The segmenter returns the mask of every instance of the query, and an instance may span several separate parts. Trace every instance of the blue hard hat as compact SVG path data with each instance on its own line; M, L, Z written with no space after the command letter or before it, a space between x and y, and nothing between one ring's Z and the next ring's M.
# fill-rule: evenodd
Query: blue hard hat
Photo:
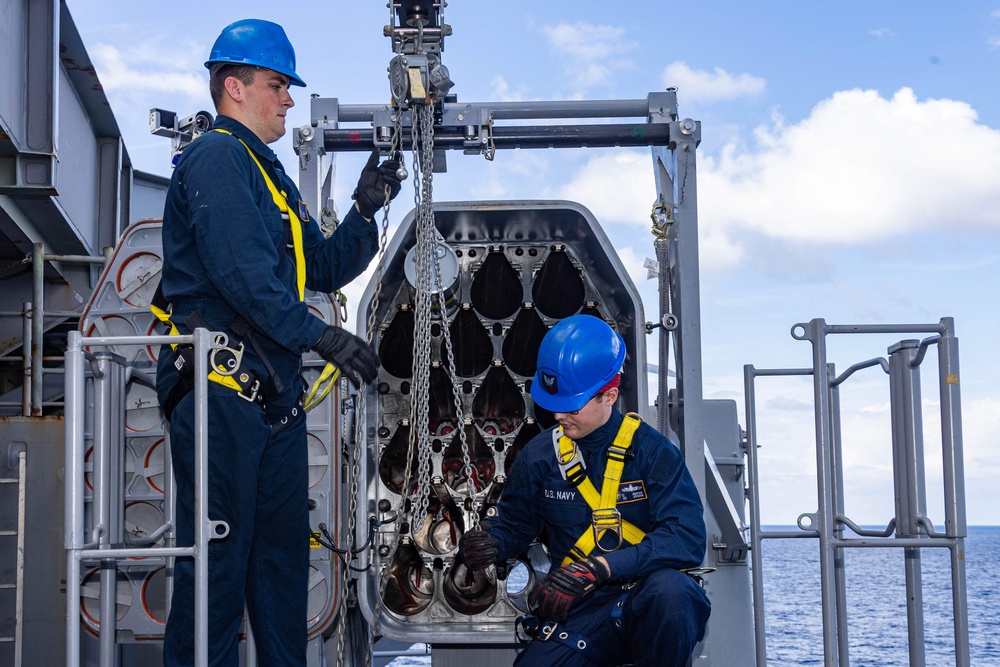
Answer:
M621 371L626 355L625 341L604 320L590 315L575 315L564 319L551 328L543 339L539 348L536 373L532 382L530 393L536 404L551 412L570 412L579 410Z
M295 73L295 55L294 50L282 27L272 22L258 19L244 19L231 24L224 29L214 43L209 58L205 63L206 68L215 63L225 63L256 66L272 70L289 77L292 85L306 86L304 81Z

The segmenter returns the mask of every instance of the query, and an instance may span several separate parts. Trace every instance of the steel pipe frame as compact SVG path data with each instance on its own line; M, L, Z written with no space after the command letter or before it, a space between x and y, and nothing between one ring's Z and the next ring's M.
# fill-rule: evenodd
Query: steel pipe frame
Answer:
M22 411L24 416L42 416L43 408L44 373L43 354L45 309L44 304L44 266L46 261L55 261L82 264L106 264L110 258L108 254L98 257L79 255L46 254L42 243L35 243L32 247L32 302L25 302L24 318L30 318L30 337L27 333L29 329L27 323L24 328L25 335L22 346L26 360L24 367L24 380L22 384ZM47 315L70 317L78 314L62 311L54 311Z
M814 367L814 390L817 442L817 473L820 496L819 526L821 577L824 629L824 654L826 667L834 667L839 643L835 643L833 617L828 602L835 600L836 576L831 577L831 566L838 549L845 547L891 546L907 549L928 546L946 546L951 549L956 667L969 667L967 596L965 584L964 543L966 528L964 521L964 485L961 442L960 402L958 391L957 340L954 336L954 319L946 316L936 324L845 325L829 325L821 318L793 325L792 338L812 343ZM943 455L945 459L946 523L954 525L955 537L940 541L936 538L898 538L890 545L867 540L845 540L836 537L838 521L830 514L837 497L829 493L836 480L831 469L834 463L839 464L832 416L834 395L823 389L832 385L832 370L826 362L826 335L854 333L894 334L925 333L939 334L944 346L939 362L939 382L942 394ZM921 648L917 647L915 656L911 646L911 661L915 659L922 665ZM907 578L908 586L919 583L908 569ZM910 367L918 365L912 358L907 360ZM912 348L921 350L926 346L914 344Z
M747 432L747 448L752 538L751 551L755 573L762 568L761 541L770 538L820 538L821 546L834 562L832 581L821 573L824 590L824 629L830 628L827 599L835 600L836 629L836 656L843 665L847 659L846 612L846 587L842 563L842 549L847 548L948 548L951 552L953 608L955 632L956 664L965 667L969 661L967 597L963 555L966 531L964 505L964 475L962 454L957 342L952 318L943 318L935 325L827 325L821 319L792 327L793 337L815 343L829 334L864 333L936 333L940 339L933 338L907 346L917 351L904 361L907 368L918 367L929 344L936 342L939 346L939 387L941 394L946 526L946 536L863 539L843 538L843 486L839 421L839 385L858 369L881 365L888 374L891 364L879 359L857 363L838 378L831 363L825 365L830 405L824 423L830 430L821 427L817 416L818 451L820 436L827 435L830 478L824 488L832 492L829 506L836 510L828 531L759 531L760 519L758 488L759 478L756 450L755 377L814 375L813 369L783 369L761 370L749 365L744 367ZM766 649L762 582L755 576L753 582L757 665L766 666ZM824 637L826 664L831 664L832 638ZM825 359L825 344L814 358L814 365ZM914 518L919 525L926 517L918 506ZM919 647L915 657L911 647L911 660L923 661ZM908 569L908 589L912 589L914 582ZM820 397L819 380L815 380L816 398ZM824 489L822 477L817 484ZM911 461L917 455L909 451ZM817 415L825 411L817 407Z
M890 409L892 421L892 444L897 533L904 538L918 538L921 528L916 519L926 513L926 498L920 382L919 368L910 363L915 359L919 342L915 340L904 340L889 348L890 368ZM923 665L926 661L922 588L921 552L918 546L904 547L905 556L904 561L907 608L908 647L911 665Z
M93 475L92 518L99 547L106 549L122 540L121 511L123 494L120 479L124 426L123 408L119 407L122 402L124 383L124 359L112 353L102 351L95 354L94 369L93 422ZM115 643L117 591L117 562L113 559L101 559L100 564L100 600L99 659L100 665L113 665L117 663Z
M526 102L483 104L442 103L442 117L456 119L459 112L487 115L492 119L538 119L624 117L644 117L648 121L639 127L655 140L641 139L627 145L651 146L658 201L669 207L672 218L665 238L656 240L662 323L666 305L665 294L671 294L678 327L672 332L661 334L661 353L667 354L669 335L674 337L677 363L675 400L668 405L668 374L665 369L659 374L658 429L665 434L676 432L688 468L702 497L707 497L705 459L708 454L703 435L703 397L701 365L701 337L696 172L696 151L701 139L700 122L678 118L676 90L669 89L640 100L563 102ZM375 143L376 116L391 117L388 105L340 105L338 100L315 98L312 102L313 127L303 127L296 131L295 148L300 158L300 187L305 200L317 210L323 210L321 196L329 196L319 158L327 153L327 133L339 133L342 123L356 122L372 124L371 133L354 130L348 145L339 150L370 150ZM593 124L574 126L515 127L509 131L535 134L530 147L566 147L595 145L573 139L554 141L555 134L583 128L582 132L604 133L609 145L625 145L615 129ZM467 148L463 142L438 146L436 135L436 148ZM508 145L496 144L497 149L517 147L513 138ZM721 522L731 521L733 517L716 517ZM661 368L668 360L661 359Z
M560 125L493 127L489 132L489 140L495 149L636 147L669 145L671 138L669 127L662 125L636 124L601 124L597 125ZM324 150L342 152L369 152L374 142L375 130L329 129L323 131ZM465 150L467 138L460 127L443 126L435 129L434 146L436 150ZM409 150L413 146L409 133L403 132L400 138L400 149Z
M778 531L766 532L760 530L760 500L757 491L759 487L759 471L757 458L756 389L756 377L808 376L813 374L813 368L793 369L756 369L752 364L744 365L744 390L746 430L746 446L748 485L748 492L751 532L751 568L754 574L751 581L753 601L756 662L757 667L767 667L766 652L765 613L762 573L763 563L761 547L763 538L795 538L818 537L818 531L796 533L788 531Z
M645 117L650 113L651 101L658 101L670 93L654 93L645 99L615 100L543 101L528 101L477 103L443 102L442 107L444 114L451 111L470 112L486 111L495 119L525 120L538 119L630 117ZM353 122L370 123L377 113L390 110L389 106L382 104L337 104L339 122L346 123Z
M156 557L193 556L195 563L195 666L207 667L208 571L208 543L212 537L213 523L208 516L208 482L207 393L208 351L226 345L224 340L217 341L218 334L199 328L192 335L176 336L83 337L79 331L69 331L65 363L65 474L65 528L64 546L67 551L67 642L66 667L80 667L80 624L81 602L76 588L79 584L82 560L94 559L114 561L137 556ZM196 480L195 505L195 541L192 547L138 548L88 548L84 529L85 381L85 346L102 347L118 344L166 344L193 344L195 349L195 458ZM102 443L97 440L97 430L95 425L95 453ZM102 648L102 657L108 660L108 655Z

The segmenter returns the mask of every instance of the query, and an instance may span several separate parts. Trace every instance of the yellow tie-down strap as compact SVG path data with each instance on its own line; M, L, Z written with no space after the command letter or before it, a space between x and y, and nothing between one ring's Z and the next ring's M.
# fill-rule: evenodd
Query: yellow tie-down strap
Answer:
M233 372L223 367L221 369L223 373L218 372L213 365L213 370L207 376L209 380L236 391L241 394L245 389L233 377ZM150 303L150 310L159 320L169 328L168 335L175 336L180 335L179 331L170 319L169 314L159 305L155 303ZM177 345L171 343L171 348L176 351Z
M606 553L617 550L623 542L636 545L644 538L645 532L629 522L622 519L617 507L617 498L626 454L631 444L634 433L641 423L641 418L636 414L630 413L625 416L614 440L608 450L608 458L600 495L585 472L582 456L575 442L563 435L560 427L556 433L558 463L566 479L576 485L584 499L592 510L592 526L586 529L563 560L561 566L585 558L596 548ZM618 543L612 548L606 549L600 545L600 540L608 530L618 535ZM581 479L577 484L573 479Z

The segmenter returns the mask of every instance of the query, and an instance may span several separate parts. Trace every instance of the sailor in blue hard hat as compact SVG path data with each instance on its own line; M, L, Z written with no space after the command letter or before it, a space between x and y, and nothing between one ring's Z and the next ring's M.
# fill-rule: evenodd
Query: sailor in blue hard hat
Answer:
M281 26L260 19L245 19L227 26L217 39L205 64L210 72L210 89L215 105L220 112L234 117L249 128L266 144L276 141L285 134L286 111L294 105L288 86L306 86L305 82L295 73L295 53Z
M306 85L296 71L295 53L282 27L267 21L247 18L227 26L216 40L206 64L210 74L210 89L218 114L213 129L189 144L179 157L166 198L162 227L163 257L160 292L154 311L173 333L190 333L196 326L226 333L228 347L218 351L232 361L229 373L208 373L208 517L228 526L228 533L208 544L208 663L237 666L244 608L254 636L259 665L306 665L309 556L308 446L303 404L302 354L312 348L358 387L378 377L378 356L365 340L318 317L305 302L306 289L329 294L361 275L378 249L378 229L371 219L400 189L397 160L380 161L374 150L353 192L355 201L331 237L326 238L301 199L298 189L269 145L285 135L287 114L294 104L288 88ZM168 421L176 496L176 545L189 547L194 541L195 474L194 365L191 351L166 345L158 358L157 394ZM194 570L192 558L176 558L171 606L164 637L164 666L180 667L194 664Z
M254 66L270 69L288 77L292 85L305 87L306 83L295 72L296 63L294 50L283 29L280 25L260 19L244 19L233 23L225 28L215 42L205 66L211 69L212 64L223 63Z
M697 579L686 572L701 565L706 553L706 534L701 499L678 448L635 414L622 414L618 408L621 372L627 355L625 341L604 320L588 315L574 315L555 324L542 340L530 392L535 404L551 412L559 423L530 440L515 460L493 517L484 530L469 530L459 539L459 566L477 571L522 555L535 538L547 547L552 564L547 575L535 585L527 599L534 612L517 620L522 632L533 639L514 662L519 667L615 667L627 663L642 667L684 667L704 634L711 604Z

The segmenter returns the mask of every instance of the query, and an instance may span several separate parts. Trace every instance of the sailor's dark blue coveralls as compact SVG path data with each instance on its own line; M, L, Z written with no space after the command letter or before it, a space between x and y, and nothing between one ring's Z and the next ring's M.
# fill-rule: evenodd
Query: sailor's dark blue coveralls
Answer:
M185 318L196 311L212 330L225 331L239 314L250 325L262 355L247 342L243 360L260 380L266 407L246 401L234 390L209 381L209 518L229 523L229 536L209 543L209 665L235 666L245 596L261 664L302 666L306 661L308 547L309 543L306 422L296 404L302 395L301 354L319 339L327 326L298 299L292 248L279 211L259 169L238 137L252 149L276 186L287 193L288 205L297 209L302 222L308 289L331 293L360 274L377 251L377 229L352 207L332 237L324 238L316 221L310 220L297 190L273 152L244 125L220 114L214 125L233 134L210 132L187 146L172 176L164 211L162 291L172 307L171 321L186 334ZM176 534L178 546L192 545L194 501L193 400L192 391L176 405L170 420L170 441L178 501ZM193 664L193 560L178 559L174 574L174 592L165 636L164 661L168 667ZM178 379L170 349L164 347L158 360L157 389L162 406ZM273 435L271 425L291 415L288 426Z
M602 555L610 565L611 580L571 609L568 618L548 641L533 640L515 663L520 666L613 666L631 662L641 666L684 667L704 633L711 606L700 584L679 570L700 566L706 551L706 533L701 500L679 449L648 424L642 424L634 434L621 479L617 507L623 518L647 533L638 545L623 544L619 550L606 554L597 550L591 555ZM562 477L556 462L551 428L530 441L516 459L498 505L499 517L491 521L491 534L499 540L498 563L523 553L533 539L539 536L549 549L553 568L557 567L583 532L590 529L592 511L579 492ZM586 463L587 473L597 489L602 487L608 449L624 417L615 409L606 424L577 442Z

